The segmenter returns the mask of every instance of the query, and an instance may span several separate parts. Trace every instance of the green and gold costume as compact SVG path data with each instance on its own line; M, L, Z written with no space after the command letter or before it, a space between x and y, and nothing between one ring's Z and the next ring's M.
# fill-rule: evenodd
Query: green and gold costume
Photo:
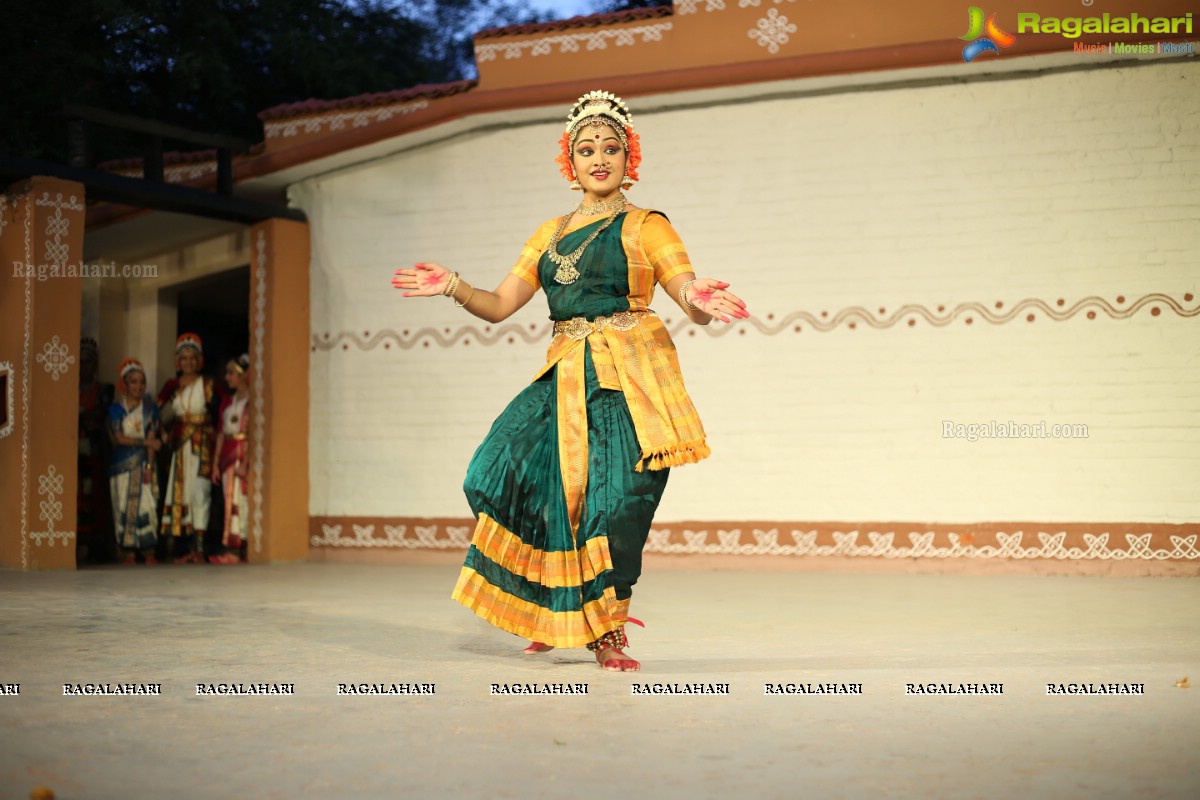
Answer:
M700 460L709 454L702 425L684 386L674 345L662 321L648 308L655 286L693 269L682 244L664 215L640 209L621 213L586 249L577 266L580 277L566 286L555 281L556 267L545 253L558 220L547 221L527 243L513 272L536 288L545 289L556 332L545 365L497 419L470 463L463 488L478 522L453 597L492 624L517 635L559 647L580 647L625 624L632 586L640 575L642 550L671 467ZM569 254L604 222L595 220L563 235L557 250Z

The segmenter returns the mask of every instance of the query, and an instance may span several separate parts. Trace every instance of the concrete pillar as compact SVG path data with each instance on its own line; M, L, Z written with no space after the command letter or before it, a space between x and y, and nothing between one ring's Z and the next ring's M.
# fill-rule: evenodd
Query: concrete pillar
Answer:
M31 569L75 568L75 544L79 354L84 222L84 190L81 184L45 177L34 177L9 187L0 200L0 393L0 521L0 567Z

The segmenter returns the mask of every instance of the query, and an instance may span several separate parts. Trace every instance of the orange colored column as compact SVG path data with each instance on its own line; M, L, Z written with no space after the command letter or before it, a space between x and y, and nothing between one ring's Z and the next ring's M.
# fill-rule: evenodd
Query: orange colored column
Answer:
M24 569L75 568L75 552L78 398L78 352L81 318L81 278L84 224L84 186L47 177L34 177L8 188L0 203L0 377L6 396L0 396L0 477L0 566Z
M249 558L253 562L306 560L308 556L308 515L309 493L308 446L310 303L310 249L308 224L274 219L251 227L250 355L251 359L249 507L248 528L250 537Z

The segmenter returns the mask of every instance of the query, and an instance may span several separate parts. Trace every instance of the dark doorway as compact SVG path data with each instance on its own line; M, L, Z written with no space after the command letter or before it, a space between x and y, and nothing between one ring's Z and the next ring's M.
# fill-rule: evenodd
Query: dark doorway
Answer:
M249 351L249 337L250 269L247 265L173 287L177 303L177 335L187 332L197 333L204 344L204 373L219 381L223 379L224 366L227 361Z
M229 391L225 381L225 366L228 361L248 352L249 346L250 268L246 265L163 290L174 294L177 310L176 336L186 332L196 333L203 343L203 374L213 379L218 395L213 404L214 425L219 424L216 413L221 400ZM213 484L209 523L205 538L204 552L210 554L219 551L225 525L221 486ZM161 497L166 497L166 482L169 471L169 463L160 464ZM159 546L170 547L181 543L165 541ZM165 447L162 455L170 459ZM169 552L164 554L168 558L175 554Z

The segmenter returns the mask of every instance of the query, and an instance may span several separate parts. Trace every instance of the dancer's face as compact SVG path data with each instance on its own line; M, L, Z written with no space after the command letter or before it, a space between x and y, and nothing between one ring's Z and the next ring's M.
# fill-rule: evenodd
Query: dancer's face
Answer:
M129 399L135 401L140 401L144 395L146 388L146 377L140 370L133 370L124 376L124 381L126 389L126 394Z
M625 173L627 153L612 127L606 124L597 126L585 125L579 132L575 141L572 156L572 166L581 185L587 194L602 197L607 196L618 190Z
M185 375L194 375L198 372L199 366L199 355L195 349L191 347L184 347L179 355L179 365L181 372Z
M244 376L236 369L231 365L226 367L225 376L226 382L230 389L236 392L244 385Z

